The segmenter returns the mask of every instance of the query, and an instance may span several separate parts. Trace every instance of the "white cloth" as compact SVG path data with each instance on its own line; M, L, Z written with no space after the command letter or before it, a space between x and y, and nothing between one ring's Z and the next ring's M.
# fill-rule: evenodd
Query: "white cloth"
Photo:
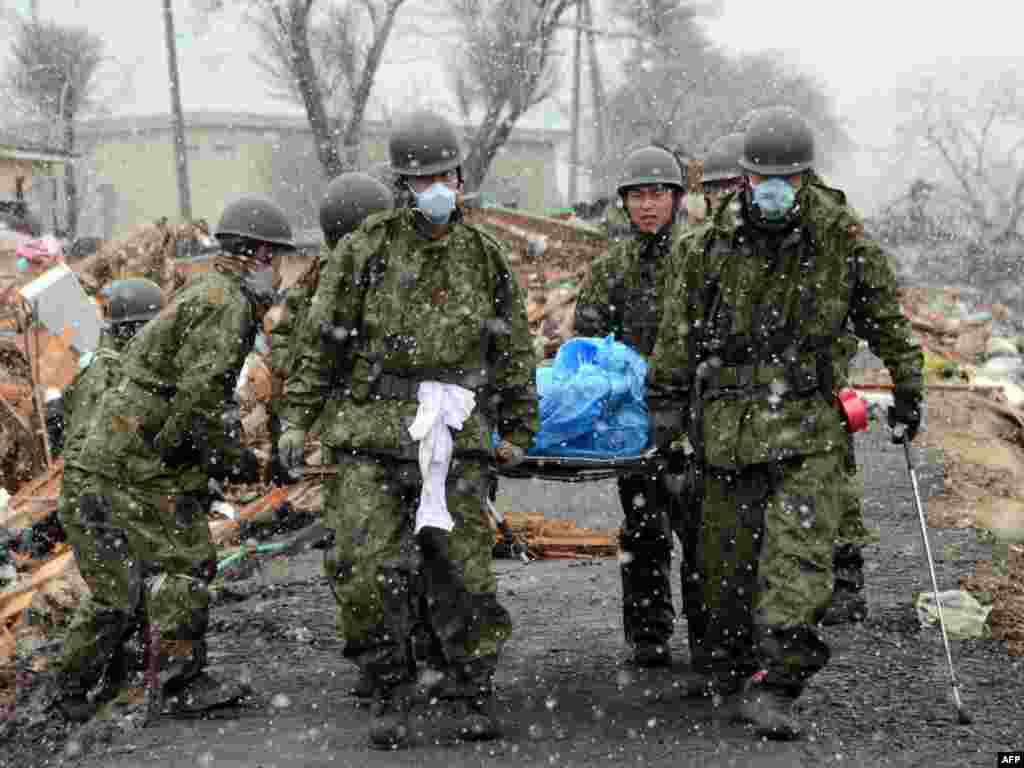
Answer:
M421 495L416 515L415 533L425 526L435 527L450 531L454 528L454 522L448 510L446 499L446 480L455 446L451 430L461 430L464 423L475 407L475 393L457 385L427 381L419 383L418 392L419 408L408 433L419 443L418 455L422 481Z

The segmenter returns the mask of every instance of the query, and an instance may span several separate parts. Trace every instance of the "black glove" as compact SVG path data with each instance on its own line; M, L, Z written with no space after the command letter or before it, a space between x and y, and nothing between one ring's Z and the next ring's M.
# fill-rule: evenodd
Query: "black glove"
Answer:
M922 419L923 404L919 396L911 392L896 390L894 394L894 405L889 407L887 414L889 426L892 430L892 442L896 444L913 441L920 427Z
M245 447L242 452L239 460L236 465L230 469L229 478L232 482L239 483L254 483L260 480L261 475L260 464L258 458L253 450Z

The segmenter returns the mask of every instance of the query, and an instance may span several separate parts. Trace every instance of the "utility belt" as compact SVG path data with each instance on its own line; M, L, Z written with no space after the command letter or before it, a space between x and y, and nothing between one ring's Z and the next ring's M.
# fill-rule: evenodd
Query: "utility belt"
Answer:
M471 391L477 396L479 402L487 378L479 371L467 373L449 370L416 369L410 372L400 374L385 372L376 377L370 385L370 395L379 399L418 402L419 384L430 381L459 386Z
M705 366L699 373L701 395L704 400L737 397L766 396L773 395L783 397L804 397L823 392L823 383L819 375L817 362L803 364L781 365L767 365L749 364L743 365Z

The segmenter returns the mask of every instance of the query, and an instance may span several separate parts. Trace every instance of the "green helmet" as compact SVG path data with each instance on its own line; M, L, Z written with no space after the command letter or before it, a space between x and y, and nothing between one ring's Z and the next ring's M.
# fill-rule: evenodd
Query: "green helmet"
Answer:
M397 121L389 139L389 154L392 173L402 176L414 176L438 174L458 168L462 162L462 154L457 134L451 123L443 117L428 111L419 111L404 116Z
M291 226L283 210L275 203L265 198L254 196L243 196L229 204L223 211L214 236L219 240L241 238L268 243L294 250L295 246Z
M682 167L674 154L665 148L651 145L634 151L627 157L623 177L618 187L618 192L621 196L629 187L660 184L677 187L682 192L685 188Z
M320 224L328 244L332 246L348 233L356 229L366 217L373 213L393 208L394 202L391 190L380 181L365 173L352 172L341 175L331 181L321 202L319 212Z
M814 161L814 137L810 125L798 112L788 107L774 107L757 111L745 131L743 150L738 164L746 171L760 175L781 176L796 174L811 169Z
M142 278L116 280L110 285L108 302L110 322L115 326L124 323L146 322L156 316L164 306L164 298L160 287L153 281Z
M706 183L728 181L741 178L745 174L738 161L744 149L744 133L732 133L719 138L711 146L704 161L702 182Z

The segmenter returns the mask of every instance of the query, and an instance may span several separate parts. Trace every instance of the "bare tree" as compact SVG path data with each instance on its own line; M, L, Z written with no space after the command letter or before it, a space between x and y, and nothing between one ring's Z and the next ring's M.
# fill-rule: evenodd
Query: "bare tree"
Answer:
M611 96L609 103L610 150L605 157L593 157L594 176L606 187L612 187L626 154L640 144L651 142L673 148L680 156L695 157L704 153L716 138L741 128L745 117L758 107L786 104L798 109L814 124L822 140L819 155L826 165L830 150L844 146L846 139L838 123L831 115L830 104L820 83L787 67L781 53L768 52L731 58L712 46L699 22L704 15L716 12L718 4L710 0L644 0L622 11L636 36L632 53L624 64L623 83Z
M933 81L926 82L913 96L914 116L906 128L938 162L931 181L937 194L949 201L953 201L967 218L973 234L982 241L997 245L1022 238L1021 225L1024 214L1024 97L1020 94L1024 82L1018 74L1009 72L977 91L973 101L954 96L947 90L940 89Z
M374 82L398 12L406 0L354 0L316 5L315 0L250 0L254 12L251 17L270 56L257 60L279 97L304 105L314 137L320 162L328 180L356 165L365 115Z
M517 121L532 108L551 96L557 84L557 71L552 65L555 37L564 14L577 0L449 0L449 6L457 25L460 42L448 66L460 109L465 119L476 124L469 141L468 153L462 167L467 189L476 190L485 179L493 159L508 139Z
M103 60L104 41L84 27L62 25L54 22L31 19L16 21L4 79L4 88L23 116L37 120L45 125L60 124L62 133L61 144L66 153L74 152L76 145L75 120L93 105L97 73ZM78 225L78 198L74 166L68 163L65 167L66 226L70 237L75 235Z

